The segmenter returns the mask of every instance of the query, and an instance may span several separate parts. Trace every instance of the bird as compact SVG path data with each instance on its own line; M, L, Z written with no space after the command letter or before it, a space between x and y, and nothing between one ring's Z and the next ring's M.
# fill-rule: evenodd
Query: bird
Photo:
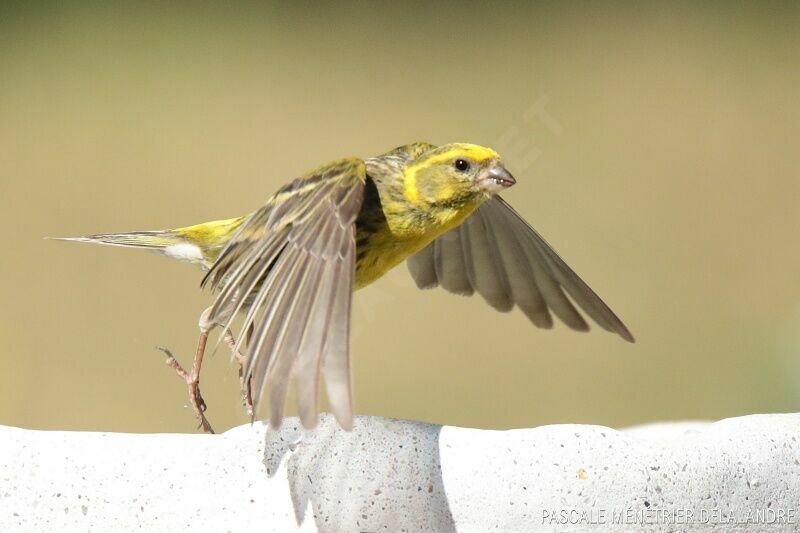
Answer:
M477 144L451 143L439 146L418 141L369 158L350 157L329 162L279 188L262 206L248 215L169 230L95 234L68 240L151 250L181 261L197 264L206 272L200 286L210 287L215 299L200 317L200 338L191 371L185 371L166 348L167 361L188 383L190 401L204 431L214 432L204 414L206 407L199 389L199 376L209 331L219 326L241 365L242 383L252 416L268 397L270 426L277 429L283 421L289 383L295 383L299 417L304 428L317 426L320 381L324 379L330 407L341 428L351 430L354 418L349 345L352 293L371 284L405 260L416 286L424 290L438 286L459 296L477 293L493 308L504 313L518 307L536 327L552 328L554 315L573 330L586 331L590 328L579 308L600 327L634 343L634 338L622 321L500 194L517 183L495 150ZM244 317L237 336L231 333L235 317Z

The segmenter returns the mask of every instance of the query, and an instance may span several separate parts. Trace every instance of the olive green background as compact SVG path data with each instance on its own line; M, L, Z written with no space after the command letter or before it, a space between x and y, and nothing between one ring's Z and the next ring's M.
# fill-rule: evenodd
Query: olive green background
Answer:
M787 3L732 5L592 3L319 6L313 3L286 6L186 4L43 4L36 8L4 2L0 8L0 219L3 228L0 381L0 423L35 428L141 431L194 431L184 388L153 346L166 344L187 363L195 347L197 316L211 298L198 289L201 273L193 267L139 251L47 241L42 237L180 226L245 213L259 206L280 184L327 160L349 155L369 156L414 140L479 142L499 149L519 183L505 195L624 319L638 339L633 346L606 332L574 333L559 324L550 332L533 328L519 311L500 315L479 299L415 290L404 266L355 295L352 347L357 412L460 425L503 428L565 422L623 425L670 419L711 419L757 412L800 410L800 252L797 235L800 198L800 10ZM235 368L222 348L205 369L203 384L210 420L221 430L244 422Z

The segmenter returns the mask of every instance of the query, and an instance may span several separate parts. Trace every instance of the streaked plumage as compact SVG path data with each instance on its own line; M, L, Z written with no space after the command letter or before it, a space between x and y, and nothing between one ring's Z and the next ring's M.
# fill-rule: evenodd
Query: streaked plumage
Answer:
M350 380L349 339L352 292L373 282L405 259L419 288L441 287L456 294L470 295L477 292L494 308L504 312L518 306L535 325L549 329L553 323L551 312L572 329L586 331L590 327L567 296L603 328L634 341L624 324L551 248L496 192L515 183L494 150L470 144L433 145L416 142L371 159L345 158L323 166L279 189L264 206L248 216L161 232L91 235L76 240L159 250L172 257L201 264L208 271L202 282L217 293L207 318L227 331L236 315L245 316L236 348L245 350L244 379L251 384L256 409L264 391L268 392L271 424L277 428L283 417L288 387L293 378L296 384L300 418L305 426L314 427L318 416L318 381L322 373L333 413L344 428L352 427L353 410Z

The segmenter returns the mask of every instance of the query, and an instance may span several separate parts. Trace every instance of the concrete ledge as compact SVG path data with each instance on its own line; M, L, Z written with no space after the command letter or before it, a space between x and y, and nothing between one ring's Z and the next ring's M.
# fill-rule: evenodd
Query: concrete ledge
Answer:
M354 432L342 432L327 415L314 433L298 429L297 419L288 419L280 433L268 431L260 424L238 427L220 435L83 433L34 431L0 426L0 531L306 531L640 531L800 531L800 414L751 415L712 423L653 424L620 431L595 425L557 425L505 431L476 430L373 417L359 417Z

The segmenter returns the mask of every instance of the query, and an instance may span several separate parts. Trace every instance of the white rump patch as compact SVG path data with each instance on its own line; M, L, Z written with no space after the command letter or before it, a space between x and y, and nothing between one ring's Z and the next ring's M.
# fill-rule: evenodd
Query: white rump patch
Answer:
M169 245L164 249L164 253L169 257L188 262L202 262L203 256L201 249L196 245L188 243L179 243L177 244Z

